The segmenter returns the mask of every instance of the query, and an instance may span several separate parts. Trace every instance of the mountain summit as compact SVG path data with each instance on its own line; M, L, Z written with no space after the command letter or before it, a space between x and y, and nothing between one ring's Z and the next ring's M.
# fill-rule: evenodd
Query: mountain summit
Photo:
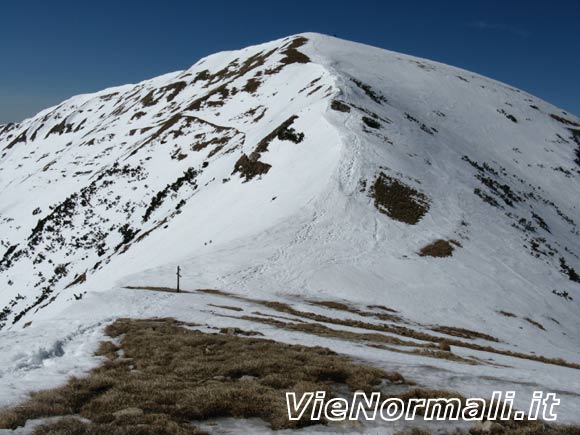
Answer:
M305 33L236 51L222 52L202 59L190 68L135 84L77 96L20 123L0 126L0 326L15 330L84 302L91 293L127 286L173 286L176 265L182 266L184 287L221 289L239 294L328 299L389 308L422 325L450 325L455 331L472 329L522 351L579 362L580 234L580 119L518 89L452 66L317 34Z

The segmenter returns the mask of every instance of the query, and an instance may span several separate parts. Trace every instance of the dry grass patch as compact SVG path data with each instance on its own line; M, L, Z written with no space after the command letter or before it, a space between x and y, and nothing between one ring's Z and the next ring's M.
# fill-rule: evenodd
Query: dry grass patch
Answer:
M466 357L462 357L453 353L449 350L427 349L422 348L418 349L410 349L394 348L394 347L377 344L369 344L369 347L411 355L415 355L452 361L473 365L481 364L481 361L474 358Z
M383 321L403 322L402 318L396 315L390 313L396 313L396 310L386 309L382 310L388 312L374 312L364 311L352 306L347 304L334 301L324 301L307 300L308 303L314 305L336 310L341 311L349 312L364 317L373 317Z
M432 328L433 331L456 337L471 339L481 339L494 342L498 342L500 341L496 338L487 334L463 328L448 326L437 326Z
M255 78L250 78L246 83L242 89L244 91L252 94L256 92L259 87L262 83L259 79Z
M366 341L378 343L388 343L393 345L417 347L432 348L437 348L437 345L432 343L420 343L383 334L363 332L355 332L342 329L334 329L320 323L290 322L281 321L270 317L265 318L252 316L242 316L240 319L253 322L258 322L284 329L321 336L323 337L336 338L355 341Z
M248 331L235 327L227 327L223 328L220 328L219 332L223 334L230 335L236 335L249 336L247 337L254 336L263 336L264 334L254 331Z
M374 182L371 192L371 196L374 200L375 207L382 213L395 220L413 225L418 223L429 210L429 201L426 195L398 180L388 176L381 172Z
M287 44L283 48L281 52L284 56L279 62L278 66L274 68L266 70L264 74L271 75L276 74L280 72L285 66L297 63L305 64L310 62L310 58L306 55L298 50L301 47L307 43L308 39L302 36L298 36L293 39Z
M456 346L474 350L502 355L516 358L525 359L550 364L563 366L576 369L580 369L580 364L567 361L560 358L553 358L500 349L490 346L467 342L455 339L443 338L401 325L379 324L370 323L352 319L342 319L330 317L314 313L297 310L286 304L281 302L260 300L231 294L218 290L198 290L207 293L219 295L235 299L262 305L276 311L286 313L298 317L319 322L326 323L387 333L415 339L447 346ZM483 334L475 331L469 332L481 335ZM259 320L259 318L249 318L248 320Z
M451 257L456 247L461 247L460 243L454 240L447 240L439 239L425 246L419 251L419 255L423 257Z
M266 174L270 170L271 165L260 161L261 155L268 151L269 144L276 138L283 140L289 140L295 143L299 143L303 140L304 134L295 132L290 126L299 116L293 115L259 141L254 150L250 155L242 154L235 164L232 174L239 173L241 177L245 179L244 182L249 181L255 177Z
M542 330L545 331L545 329L543 325L538 322L531 319L527 317L525 317L524 320L525 320L529 323Z
M384 311L393 313L397 313L398 311L391 308L387 307L383 305L368 305L367 308L372 309L378 309Z
M335 386L341 384L353 390L376 391L383 379L404 381L400 375L356 363L325 348L289 345L263 339L240 337L236 335L209 334L184 328L183 324L172 319L135 320L119 319L104 330L108 336L119 339L119 344L104 343L97 353L105 358L104 364L82 379L73 378L63 387L34 393L28 401L19 406L0 413L0 427L13 429L32 419L57 416L79 416L89 421L84 422L68 417L36 429L35 434L201 434L190 422L222 417L248 418L257 417L269 423L273 429L297 427L313 424L308 420L288 421L285 399L285 391L301 392L324 390L332 396Z
M209 304L207 305L210 306L218 308L226 309L228 310L240 312L244 310L243 309L239 307L225 305Z

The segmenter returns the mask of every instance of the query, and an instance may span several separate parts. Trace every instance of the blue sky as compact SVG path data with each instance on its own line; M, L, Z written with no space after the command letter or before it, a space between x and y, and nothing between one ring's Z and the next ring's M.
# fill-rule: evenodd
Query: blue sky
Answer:
M439 61L477 72L521 88L580 116L580 1L516 1L434 1L403 0L395 1L265 1L109 1L32 1L4 2L0 14L0 123L20 120L75 94L96 91L109 86L134 82L190 66L199 58L217 51L234 49L305 31L315 31Z

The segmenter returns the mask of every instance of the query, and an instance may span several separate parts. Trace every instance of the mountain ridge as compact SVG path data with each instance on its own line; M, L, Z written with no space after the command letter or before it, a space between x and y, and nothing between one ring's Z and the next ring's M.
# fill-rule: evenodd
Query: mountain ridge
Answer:
M539 333L544 354L576 360L578 285L580 243L578 206L571 202L579 184L580 119L515 88L455 67L308 32L237 51L222 52L202 59L188 69L141 82L74 97L19 124L5 125L0 132L1 238L2 322L6 328L51 316L89 293L139 281L141 271L155 269L161 284L171 285L174 265L184 262L186 279L200 288L220 286L226 290L314 295L386 305L436 324L449 317L457 326L479 330L507 341L514 332L521 347L532 352L539 343L529 335ZM435 248L426 250L442 257L418 254L436 242ZM194 270L201 264L207 269L203 274Z

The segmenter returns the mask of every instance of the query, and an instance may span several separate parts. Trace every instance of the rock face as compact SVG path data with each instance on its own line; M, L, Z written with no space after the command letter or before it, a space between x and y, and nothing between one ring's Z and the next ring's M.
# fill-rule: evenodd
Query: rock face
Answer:
M499 337L521 332L523 341L538 330L526 317L544 326L540 339L560 349L577 348L579 331L580 213L577 197L580 190L580 119L518 89L450 66L316 34L302 34L241 50L215 54L197 62L190 68L139 83L72 98L25 121L0 127L0 327L15 328L74 303L86 292L111 288L117 283L131 283L143 270L153 270L165 286L172 282L174 264L181 264L192 287L213 287L334 296L354 301L384 304L434 323L453 317L458 326L473 327ZM420 255L421 249L438 241L454 241L448 255Z

